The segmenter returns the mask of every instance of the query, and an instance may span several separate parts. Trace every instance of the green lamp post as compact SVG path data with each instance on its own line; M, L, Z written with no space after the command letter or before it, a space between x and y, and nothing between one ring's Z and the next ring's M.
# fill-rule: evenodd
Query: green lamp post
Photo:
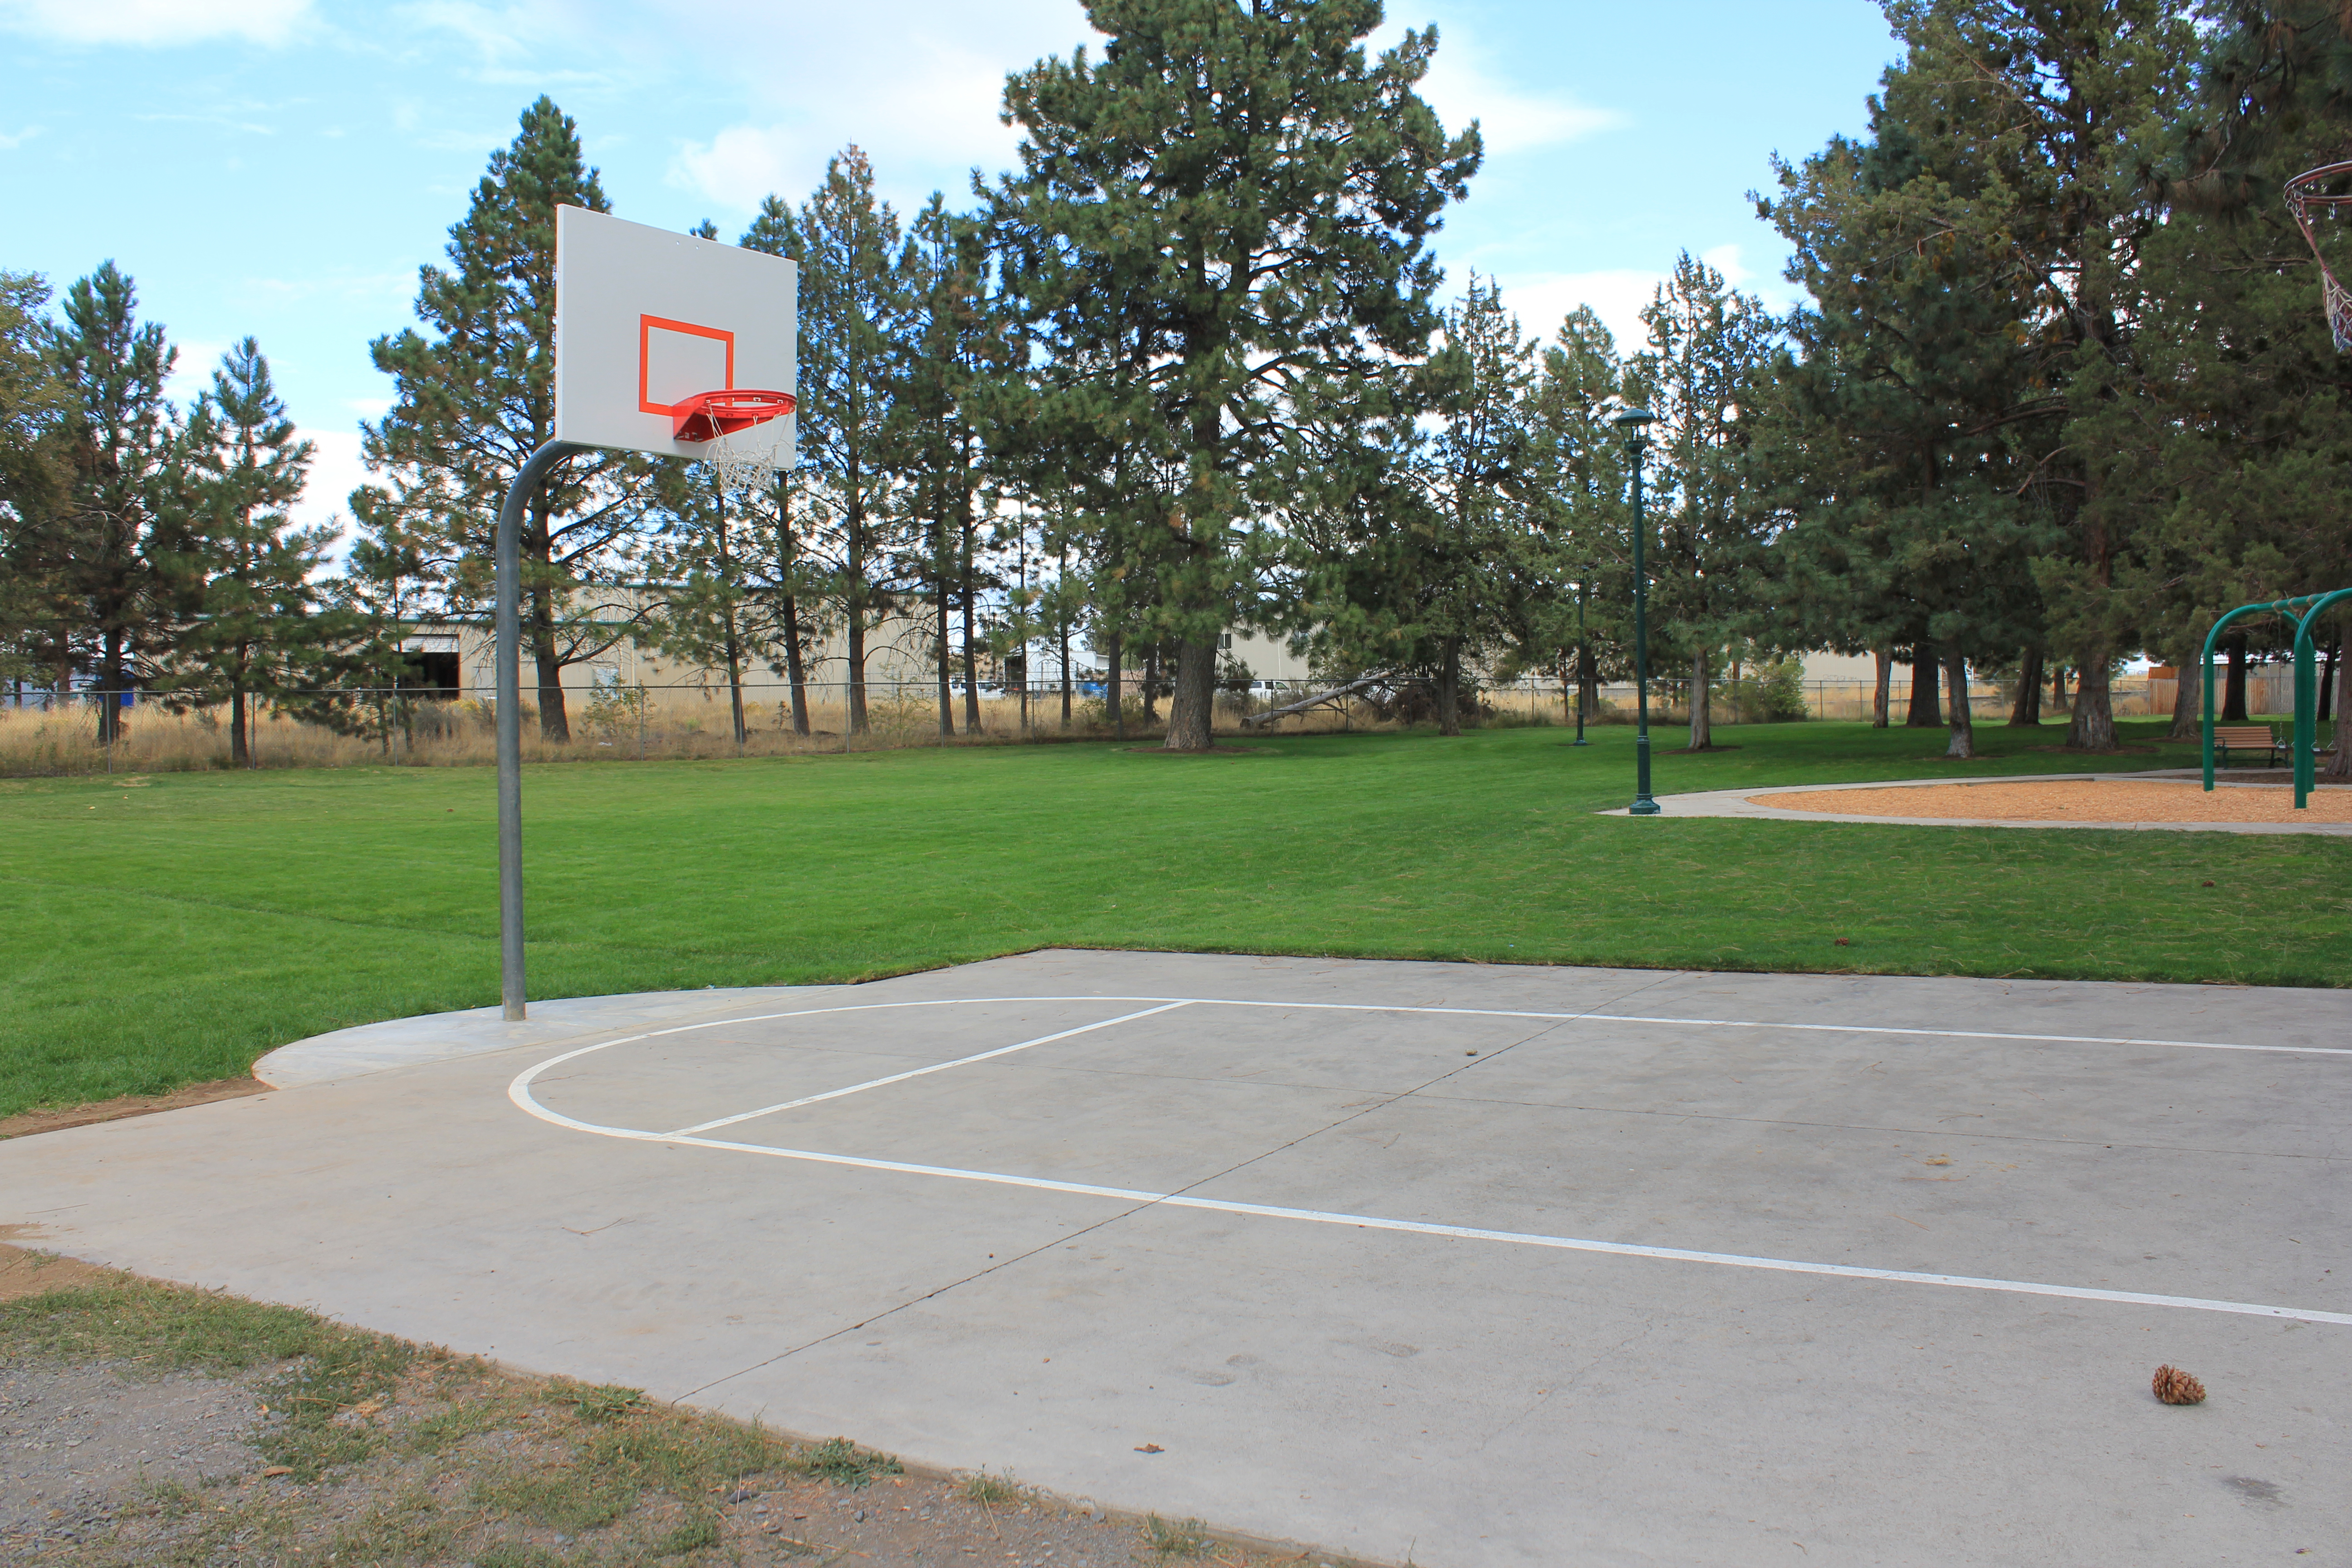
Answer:
M1578 583L1578 605L1579 611L1575 682L1576 732L1572 745L1581 747L1589 744L1584 733L1586 719L1583 699L1583 682L1585 667L1589 656L1587 650L1586 611L1589 591L1589 577Z
M1661 809L1652 795L1650 743L1647 727L1646 580L1643 563L1645 525L1643 495L1643 459L1649 444L1645 427L1655 422L1655 415L1642 407L1628 407L1610 421L1626 434L1627 452L1632 460L1633 544L1637 714L1636 757L1636 795L1628 811L1634 816L1658 815Z

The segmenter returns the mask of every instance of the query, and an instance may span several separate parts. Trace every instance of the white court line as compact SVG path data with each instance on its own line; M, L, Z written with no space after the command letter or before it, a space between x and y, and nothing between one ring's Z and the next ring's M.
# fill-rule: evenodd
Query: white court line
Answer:
M540 1121L595 1135L1110 1199L1115 1201L1548 1248L1899 1283L1918 1284L2253 1316L2289 1321L2352 1325L2352 1314L2273 1305L1674 1248L1261 1205L761 1145L590 1123L556 1111L535 1100L530 1085L546 1070L588 1054L636 1041L730 1025L838 1013L986 1003L1147 1001L1164 1005L967 1058L975 1061L1187 1005L1439 1014L1583 1021L1688 1024L1734 1027L1839 1028L1732 1021L1397 1005L1247 1002L1219 998L1029 997L950 999L850 1005L705 1022L616 1038L559 1054L526 1069L509 1085L509 1101ZM1854 1032L2104 1044L2181 1046L2235 1050L2265 1049L2334 1055L2352 1054L2321 1047L2256 1047L2116 1037L2044 1036L1859 1026ZM956 1061L789 1103L807 1103L916 1077Z
M1173 1002L981 1053L730 1116L680 1130L679 1135L698 1134L776 1112L787 1110L983 1061L1191 1005L1185 1002Z

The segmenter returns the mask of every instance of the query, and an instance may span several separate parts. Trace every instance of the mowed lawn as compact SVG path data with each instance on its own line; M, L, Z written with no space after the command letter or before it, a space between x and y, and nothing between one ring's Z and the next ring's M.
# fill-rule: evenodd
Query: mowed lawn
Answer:
M1251 739L1247 753L1180 757L1099 743L888 752L842 757L537 766L525 779L532 995L853 980L1055 944L1532 963L2343 985L2352 975L2352 841L2311 837L1618 818L1592 815L1630 798L1633 737L1611 727L1577 751L1563 729ZM237 1074L274 1045L354 1023L494 1003L497 995L494 777L487 769L390 769L0 781L0 1115ZM2156 745L2156 722L2125 726L2133 752L2088 760L2056 750L2063 731L1979 731L1993 757L1948 763L1941 732L1822 723L1723 730L1734 751L1657 757L1658 793L1774 784L2188 765L2194 748Z

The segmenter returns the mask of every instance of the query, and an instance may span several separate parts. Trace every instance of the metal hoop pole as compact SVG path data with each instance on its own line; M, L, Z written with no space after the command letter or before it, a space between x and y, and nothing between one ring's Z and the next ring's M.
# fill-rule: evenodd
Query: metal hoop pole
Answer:
M536 449L520 468L502 499L495 537L496 741L498 765L499 865L501 990L504 1019L521 1022L526 1016L526 1001L520 794L520 530L522 514L538 493L548 472L564 458L589 449L576 442L549 441Z

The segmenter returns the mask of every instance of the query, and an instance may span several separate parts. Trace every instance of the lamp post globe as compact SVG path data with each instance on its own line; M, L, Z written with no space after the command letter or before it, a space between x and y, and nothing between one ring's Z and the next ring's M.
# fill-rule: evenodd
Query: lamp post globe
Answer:
M1627 453L1632 461L1633 556L1636 679L1636 794L1628 812L1633 816L1657 816L1661 810L1652 795L1650 742L1647 727L1646 580L1643 559L1646 527L1643 510L1643 459L1649 444L1646 429L1657 416L1646 408L1629 406L1612 417L1611 423L1625 434Z

